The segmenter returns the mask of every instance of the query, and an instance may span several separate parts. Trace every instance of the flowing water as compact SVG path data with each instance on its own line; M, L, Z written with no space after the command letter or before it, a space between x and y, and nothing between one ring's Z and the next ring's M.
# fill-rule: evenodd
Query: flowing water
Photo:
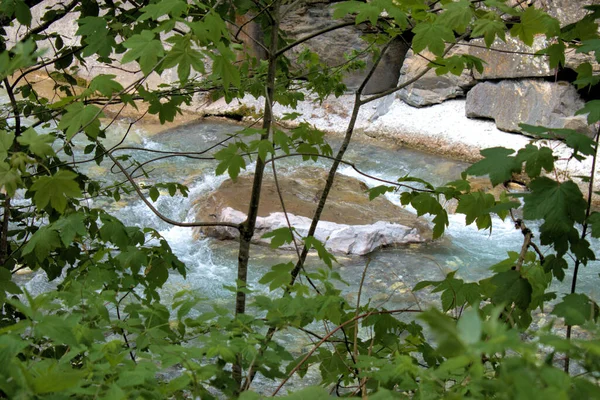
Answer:
M464 215L450 215L450 226L444 238L430 244L384 249L362 257L337 256L338 264L334 266L350 285L344 288L349 301L354 302L363 269L368 262L369 266L362 299L370 298L388 308L414 306L417 299L410 289L421 280L441 280L448 271L457 270L457 275L466 280L476 280L490 275L489 267L506 257L506 251L520 251L523 237L509 220L503 221L495 217L493 231L479 231L473 226L464 226ZM111 200L97 200L95 205L107 208L129 225L151 226L157 229L165 236L176 253L188 267L187 280L177 276L171 277L163 292L167 299L179 290L191 289L205 297L227 306L233 305L233 294L222 287L235 281L238 243L208 239L194 240L191 228L174 227L162 222L136 197L132 196L115 203ZM458 178L467 164L412 150L357 141L348 150L346 159L354 163L367 174L390 180L409 175L427 180L436 185ZM140 179L147 184L163 181L176 181L184 183L190 187L189 197L162 195L155 204L162 213L175 220L193 221L193 201L198 195L216 189L227 176L216 176L214 172L216 165L214 161L174 157L153 162L146 167L149 177ZM240 126L224 123L207 122L198 125L181 127L151 137L138 130L128 138L129 144L160 151L201 151L212 146L238 130ZM250 281L254 284L273 264L295 259L292 252L273 250L266 247L253 246L250 267ZM597 263L592 263L582 270L579 288L595 298L600 294L592 279ZM110 165L91 167L88 173L93 177L104 178L111 175ZM161 154L129 150L126 153L142 163ZM369 185L381 184L360 175L350 167L344 165L339 172L361 179ZM285 166L288 171L301 164L300 159L289 158L278 161L278 167ZM115 142L126 127L117 125L112 130L111 142ZM316 257L309 257L307 268L323 267ZM567 283L555 285L558 292L567 292ZM339 145L339 138L329 137L329 141L334 149ZM389 193L387 198L399 204L398 194ZM318 161L317 166L328 169L329 161ZM429 301L423 294L417 293L421 301ZM117 172L113 179L122 180L123 176ZM247 171L253 171L253 164L249 164ZM535 231L535 223L530 224Z
M339 284L349 302L355 303L363 269L369 264L361 300L371 299L371 304L390 309L421 306L437 301L437 294L429 295L424 292L413 293L410 289L420 280L440 280L450 271L457 270L457 276L471 282L490 275L489 267L505 258L507 251L520 251L523 236L510 222L495 218L492 232L478 230L473 226L465 226L463 215L450 215L450 225L444 238L428 244L383 249L361 257L338 256L334 269L338 270L349 285ZM235 283L238 243L209 239L193 239L192 229L168 225L155 216L136 196L130 195L117 202L111 199L89 199L93 206L105 208L118 217L127 225L150 226L158 229L187 267L187 279L173 273L162 291L163 298L167 303L176 292L187 288L215 303L233 309L234 294L223 286ZM458 178L468 164L420 152L393 146L361 141L356 141L349 147L346 158L367 174L391 181L406 175L417 177L438 185ZM149 177L138 178L139 183L148 184L173 181L183 183L191 189L188 197L163 193L155 204L159 211L172 219L183 221L194 221L193 201L200 195L216 189L227 177L215 175L216 162L180 157L171 157L152 162L145 167ZM142 130L135 130L129 133L124 145L160 151L199 151L209 148L241 128L236 125L222 123L206 122L198 125L181 127L156 135L148 135ZM295 260L293 252L274 250L267 247L252 246L249 279L252 285L274 264ZM591 262L581 273L578 287L596 300L600 299L600 292L596 283L598 262ZM85 172L93 178L109 181L122 181L125 177L105 162L99 166L90 163ZM52 288L56 284L47 280L42 272L25 277L17 277L34 295ZM291 351L299 353L312 344L308 339L299 337L294 332L287 332L276 338ZM127 124L117 124L109 129L107 146L116 144L124 134ZM141 163L162 155L138 150L125 150L122 154L128 154ZM288 158L277 162L282 174L302 164L299 159ZM381 184L362 176L348 166L342 166L340 173L356 177L371 186ZM272 389L272 383L257 377L256 390L268 392ZM568 273L564 283L555 285L555 291L567 293L571 277ZM310 269L324 266L315 256L309 256L306 267ZM327 137L335 152L340 138ZM81 150L87 143L83 137L77 137L75 141ZM398 194L388 193L386 197L399 205ZM299 383L294 377L289 387L308 384L306 379ZM325 169L329 167L329 162L321 161L314 164ZM310 369L307 378L317 379L318 373ZM530 221L529 227L536 232L536 224ZM246 171L250 173L255 165L249 164ZM265 292L265 288L257 286L257 290ZM599 248L597 240L592 245Z

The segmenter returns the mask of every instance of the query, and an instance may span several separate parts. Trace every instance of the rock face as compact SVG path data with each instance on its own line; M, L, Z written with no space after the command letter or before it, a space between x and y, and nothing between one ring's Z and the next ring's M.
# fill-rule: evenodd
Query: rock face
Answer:
M365 184L351 177L337 175L315 235L330 251L348 254L366 254L380 247L423 242L431 240L431 231L427 223L406 210L381 197L369 202ZM287 176L279 176L278 180L290 222L296 229L300 236L307 234L318 199L326 178L325 171L311 168L304 168ZM238 177L236 182L227 179L215 192L201 197L196 201L198 221L211 221L239 223L245 220L252 182L252 175ZM271 239L261 239L262 235L275 229L287 227L287 221L281 207L274 180L269 176L264 178L255 236L252 242L259 243L269 243ZM232 228L219 227L202 228L198 233L221 239L237 239L238 231Z
M362 34L368 33L355 26L348 26L328 32L314 39L309 40L291 51L288 55L299 54L303 49L307 48L319 55L320 60L330 67L336 67L344 65L347 61L346 55L354 51L365 51L368 47L368 43L361 39ZM304 6L298 7L288 14L282 22L282 30L292 39L299 39L322 29L335 25L332 15L333 13L331 5L318 2L311 4L307 2ZM402 40L398 39L390 45L362 93L367 94L378 93L397 86L401 65L409 48ZM367 64L366 70L348 73L343 81L350 90L358 88L367 74L369 68L373 65L370 54L366 53L358 58Z
M459 76L448 74L440 76L436 75L435 70L430 70L422 77L414 83L402 89L398 93L398 97L406 103L415 107L421 107L439 103L452 98L463 97L468 89L476 84L470 71L465 71ZM401 70L399 84L402 84L414 78L427 68L428 62L436 57L425 51L419 55L415 56L411 49L407 55ZM465 52L463 48L459 47L449 55L461 54Z
M564 82L555 83L536 80L523 80L521 81L502 81L498 83L488 82L479 83L467 93L466 114L468 118L486 118L493 119L499 129L511 132L520 132L519 123L557 128L569 128L587 132L587 123L584 116L574 116L575 112L583 107L584 103L580 98L573 86Z
M517 78L522 78L545 77L554 75L554 71L550 69L546 57L532 55L536 52L545 48L547 44L544 36L537 36L534 40L533 46L529 47L517 40L507 35L506 42L497 39L488 50L483 39L474 39L469 44L469 54L484 60L484 68L483 73L473 72L475 78L479 80Z

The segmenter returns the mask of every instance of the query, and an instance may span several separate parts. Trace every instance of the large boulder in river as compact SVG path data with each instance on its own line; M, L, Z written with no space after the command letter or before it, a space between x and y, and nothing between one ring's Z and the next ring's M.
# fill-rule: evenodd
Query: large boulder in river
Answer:
M466 108L466 116L470 118L487 118L495 120L498 129L511 132L520 132L519 123L538 125L555 128L568 128L577 130L583 133L589 133L586 118L582 116L575 116L575 112L583 107L584 103L573 86L565 82L549 82L538 80L524 80L520 81L481 82L467 93Z
M362 255L373 251L380 247L425 242L431 239L431 231L427 223L412 213L394 204L382 196L369 201L366 185L357 179L337 174L315 235L331 252ZM314 168L302 168L290 174L280 174L278 181L291 225L295 228L300 236L306 236L315 209L326 179L325 171ZM196 200L198 221L239 223L245 221L253 179L252 175L239 176L236 181L227 180L215 191ZM261 238L266 233L279 228L287 227L287 222L282 209L276 185L271 175L267 173L263 182L256 229L252 242L268 244L271 240ZM196 231L205 235L221 239L236 239L240 236L236 229L225 227L206 227Z

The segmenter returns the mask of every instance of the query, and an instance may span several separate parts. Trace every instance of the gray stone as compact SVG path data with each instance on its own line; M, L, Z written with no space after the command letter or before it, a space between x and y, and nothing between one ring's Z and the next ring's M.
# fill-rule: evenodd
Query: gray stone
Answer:
M600 0L535 0L534 4L536 8L540 8L546 11L550 15L558 19L562 26L575 22L585 16L586 12L583 8L585 5L600 4Z
M354 225L342 224L326 221L320 221L314 237L324 243L328 251L352 255L363 255L385 246L403 245L413 243L421 243L428 240L420 234L417 228L408 227L400 224L381 221L365 225ZM285 213L277 212L264 217L258 217L256 223L256 230L251 242L258 244L269 244L271 239L262 236L277 229L288 227ZM242 223L247 217L246 213L228 207L223 209L217 219L219 222ZM310 218L288 214L290 223L301 237L307 236L311 223ZM211 236L221 239L239 239L239 233L236 229L227 227L217 227L211 230ZM286 244L280 248L290 250L294 248L293 244Z
M537 36L534 40L533 46L529 47L507 34L505 42L497 38L488 50L483 39L474 39L469 44L469 54L484 60L484 69L482 74L474 70L474 77L479 80L516 78L546 77L554 75L554 70L550 69L546 56L535 56L534 53L545 48L548 44L543 36Z
M421 107L440 103L448 99L464 96L466 91L476 83L472 75L471 71L465 71L459 76L448 74L437 76L434 70L430 70L423 76L415 82L402 89L398 93L398 97L406 103L415 107ZM435 56L425 51L416 55L410 50L402 67L399 83L402 84L414 78L424 71L431 60L435 59ZM464 48L458 47L449 54L452 55L465 53Z
M479 83L467 94L466 109L466 115L470 118L487 118L495 120L498 129L511 132L520 132L519 123L557 128L567 127L587 132L584 116L575 116L575 112L583 107L584 103L573 86L565 82L559 82L555 83L538 80L524 80L522 81L502 81L498 83L488 82Z
M363 52L370 46L361 38L366 32L353 25L325 33L290 50L287 55L293 60L297 54L307 48L319 55L321 61L330 67L339 67L347 63L346 55L354 51ZM319 3L306 5L293 9L282 21L282 29L290 39L295 40L305 37L313 33L336 24L332 17L333 12L331 5ZM389 47L365 88L362 94L370 94L379 93L396 86L403 60L409 47L400 39L396 39ZM373 62L371 53L365 53L357 58L366 62L366 69L348 73L345 77L344 82L349 90L355 90L360 86Z

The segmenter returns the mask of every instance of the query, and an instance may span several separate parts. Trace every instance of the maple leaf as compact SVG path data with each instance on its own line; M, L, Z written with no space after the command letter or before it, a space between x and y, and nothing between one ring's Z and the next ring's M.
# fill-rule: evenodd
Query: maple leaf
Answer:
M114 38L109 33L106 20L101 17L88 16L78 20L79 28L75 34L83 36L83 40L86 45L81 54L86 57L96 54L100 55L102 57L109 57L113 49L116 45Z
M68 198L74 198L81 197L82 193L75 179L78 175L68 170L60 170L52 176L43 176L38 178L29 189L35 193L34 200L38 208L43 209L50 203L51 207L61 213L65 210Z
M82 213L74 213L64 217L62 217L58 220L52 224L52 228L59 232L62 243L66 246L70 245L73 241L77 235L82 236L87 235L87 230L84 222L86 218Z
M264 284L269 284L269 289L272 291L278 288L289 284L291 278L290 273L294 267L294 263L289 262L287 263L277 264L272 267L270 272L266 273L259 281L259 283ZM285 228L287 229L289 233L289 229Z
M122 44L122 45L130 50L122 57L122 63L125 64L132 61L137 60L143 73L146 75L150 74L157 66L158 59L164 55L164 49L162 43L155 38L155 33L145 30L138 34L134 35Z
M497 288L492 297L492 302L495 304L502 304L509 305L513 303L518 307L522 309L527 309L531 301L531 297L533 288L529 282L521 276L518 271L510 270L494 275L491 279L491 283Z
M591 227L592 236L596 238L600 238L600 212L592 212L589 217L588 219L588 223Z
M186 82L189 77L191 68L200 73L205 73L203 57L200 52L192 48L191 38L187 35L170 38L169 41L175 44L167 54L163 62L163 68L169 68L177 66L178 76L181 82Z
M97 137L100 130L100 123L99 118L104 116L100 109L96 106L92 105L85 105L83 103L77 102L66 107L66 113L62 116L58 126L59 129L65 130L67 140L69 140L78 132L83 129L88 136L95 139Z
M158 20L161 16L166 15L170 15L174 17L178 17L182 15L187 9L187 2L180 0L163 0L154 4L150 4L140 9L143 13L139 19L139 21L143 21L149 19Z
M438 22L450 28L458 33L464 33L467 27L470 23L473 16L473 11L471 7L471 2L467 0L459 0L461 1L447 3L443 7L444 11L439 14Z
M28 128L17 140L20 144L28 146L29 150L34 154L40 157L50 156L55 154L50 144L55 141L55 137L51 135L45 134L38 135L36 131L32 128Z
M576 116L577 115L587 114L587 122L591 125L599 121L600 121L600 100L593 100L587 102L584 107L576 112Z
M117 76L115 75L110 75L102 74L93 78L89 85L89 89L94 92L98 92L107 97L113 96L113 93L118 93L123 90L123 86L118 82L113 79Z
M497 17L494 13L489 13L486 17L480 18L475 21L474 24L472 36L474 37L483 36L485 44L489 48L494 42L496 37L500 38L502 41L506 41L505 34L506 27L503 21Z
M586 321L597 320L600 310L597 304L584 294L574 293L563 296L563 301L555 306L552 312L552 314L565 318L565 325L583 325Z
M42 261L55 249L61 247L61 243L59 233L55 230L48 226L43 226L34 233L29 240L23 249L23 256L33 252L35 255L38 261Z
M521 165L514 156L510 156L510 154L514 153L514 150L501 147L495 147L482 150L480 152L484 159L470 166L465 172L468 174L477 176L488 175L493 185L495 186L507 180L511 179L513 173L517 173L521 171Z
M514 24L509 33L514 37L518 37L528 46L532 46L535 35L543 33L548 37L555 36L560 33L560 25L558 21L542 11L533 7L528 7L520 16L520 23Z
M15 136L13 132L9 133L3 130L0 130L0 161L4 161L8 156L8 152L11 148L14 141Z
M241 82L240 72L234 65L233 61L234 57L232 52L221 43L219 43L218 49L220 54L216 54L212 56L213 60L213 76L222 80L224 89L226 90L232 85L236 86L240 86Z
M413 50L416 54L427 48L436 56L441 56L445 49L445 42L453 42L455 38L452 29L442 24L430 23L422 23L413 28L413 33L415 33L413 40Z
M516 158L520 164L525 162L525 171L531 179L538 177L541 173L542 168L547 172L551 172L554 168L554 161L556 158L550 148L544 146L539 148L531 144L527 144L525 148L520 149Z
M478 229L485 229L491 227L492 223L490 214L488 210L495 205L495 200L493 195L481 192L475 192L460 196L456 212L459 213L465 214L466 218L466 224L469 225L475 221Z
M564 254L566 240L574 233L574 223L582 223L585 218L585 211L587 204L578 186L572 180L561 183L545 177L540 177L531 181L530 186L531 193L522 195L525 203L523 210L524 218L532 220L545 220L540 229L540 240L543 245L554 243L555 248Z
M600 39L596 38L592 39L584 40L579 48L577 48L576 52L579 53L589 53L594 52L595 57L598 62L600 62Z
M228 172L230 177L235 180L239 174L241 170L246 168L245 160L238 152L238 146L232 143L228 147L221 150L215 154L215 159L221 161L218 165L216 169L216 175L222 175L226 171Z

